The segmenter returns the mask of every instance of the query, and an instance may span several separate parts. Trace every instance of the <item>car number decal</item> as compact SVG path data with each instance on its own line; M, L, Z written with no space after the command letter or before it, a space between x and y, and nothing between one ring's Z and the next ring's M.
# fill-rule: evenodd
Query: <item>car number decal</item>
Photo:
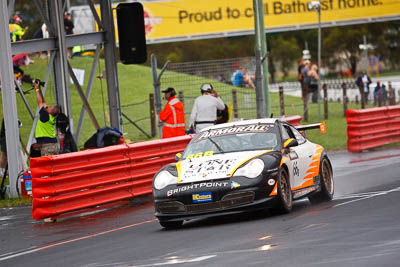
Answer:
M186 159L189 159L202 157L209 156L213 155L214 151L205 151L207 152L202 153L204 152L195 153L197 154L192 154L186 157Z
M294 161L293 164L293 175L295 176L299 176L300 174L300 172L298 166L298 161Z

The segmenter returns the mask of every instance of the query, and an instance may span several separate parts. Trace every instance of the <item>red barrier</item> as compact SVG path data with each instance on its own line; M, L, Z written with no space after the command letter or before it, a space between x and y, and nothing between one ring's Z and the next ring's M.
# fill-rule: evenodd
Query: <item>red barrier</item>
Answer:
M348 151L353 152L357 152L391 143L400 142L400 106L387 106L389 107L384 107L359 110L346 110L347 132L347 138L348 136L347 145Z
M174 157L177 152L182 152L193 136L178 137L132 144L121 145L60 155L31 158L31 167L33 196L32 215L35 220L63 217L67 213L86 212L99 206L130 199L137 196L152 193L152 179L155 173L163 166L174 161Z
M77 214L109 206L113 203L119 204L123 201L142 195L150 194L152 190L152 180L155 173L163 166L174 161L175 154L183 151L193 136L178 137L131 144L120 145L59 155L32 158L30 163L32 178L32 190L33 196L32 215L35 220L39 220L47 218L55 219L73 214ZM294 125L300 125L301 116L286 117L285 120Z
M287 117L282 119L289 123L293 125L293 126L297 126L300 125L301 119L302 121L302 116L298 115L294 115L296 116Z

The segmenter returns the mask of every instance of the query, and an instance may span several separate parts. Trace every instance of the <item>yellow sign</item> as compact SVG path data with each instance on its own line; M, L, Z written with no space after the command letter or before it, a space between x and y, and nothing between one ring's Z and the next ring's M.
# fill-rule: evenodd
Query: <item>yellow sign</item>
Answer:
M150 41L160 39L206 35L251 31L254 29L254 21L253 0L182 0L178 1L143 2L145 17L146 39ZM321 23L329 23L395 16L400 16L400 0L321 0ZM301 0L280 0L274 1L264 0L264 19L266 29L286 27L296 27L318 23L318 16L316 11L308 8L309 1Z
M215 36L244 35L252 33L254 29L254 21L253 0L179 0L175 1L143 2L145 22L146 39L148 43L163 42L177 40L205 38ZM340 25L349 24L356 20L360 23L377 20L391 20L400 19L400 0L321 0L321 23L333 25L338 22ZM316 11L308 8L309 0L264 0L263 8L266 31L279 31L279 29L296 29L307 28L318 23L318 16ZM118 38L115 5L113 12L115 20L116 40L118 43ZM98 15L100 10L97 7Z

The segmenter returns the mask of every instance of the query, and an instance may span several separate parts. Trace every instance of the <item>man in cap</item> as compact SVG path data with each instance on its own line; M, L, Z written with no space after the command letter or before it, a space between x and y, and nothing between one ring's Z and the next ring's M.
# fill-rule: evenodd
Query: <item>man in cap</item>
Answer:
M20 25L20 24L22 21L22 20L16 13L13 18L13 22L15 23L9 24L9 29L11 37L11 41L14 42L18 41L22 39L25 33L28 29L29 27L27 26L23 29Z
M59 150L58 143L56 136L55 126L56 124L56 118L60 111L59 107L54 105L48 107L45 100L40 88L41 84L40 80L34 80L33 83L36 93L36 99L38 104L39 112L39 119L38 119L35 131L35 138L40 149L41 156L54 155L59 154Z
M165 98L168 102L165 106L163 110L159 114L159 119L164 122L164 126L162 132L162 138L168 138L172 137L185 135L185 119L184 108L183 104L180 100L175 97L176 93L174 88L169 87L163 91Z
M221 98L219 97L217 93L213 88L211 84L206 83L201 86L201 96L197 97L194 103L191 114L190 119L190 128L194 128L197 133L202 129L210 126L215 124L217 115L217 110L225 110L225 105Z

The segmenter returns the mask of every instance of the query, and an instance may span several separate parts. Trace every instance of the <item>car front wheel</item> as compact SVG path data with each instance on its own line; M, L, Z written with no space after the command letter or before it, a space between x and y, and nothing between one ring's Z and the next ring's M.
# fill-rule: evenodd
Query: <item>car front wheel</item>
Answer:
M280 213L288 213L291 211L292 207L292 194L290 185L289 180L289 176L287 172L283 167L280 172L280 176L278 180L278 200L277 204L276 211Z

